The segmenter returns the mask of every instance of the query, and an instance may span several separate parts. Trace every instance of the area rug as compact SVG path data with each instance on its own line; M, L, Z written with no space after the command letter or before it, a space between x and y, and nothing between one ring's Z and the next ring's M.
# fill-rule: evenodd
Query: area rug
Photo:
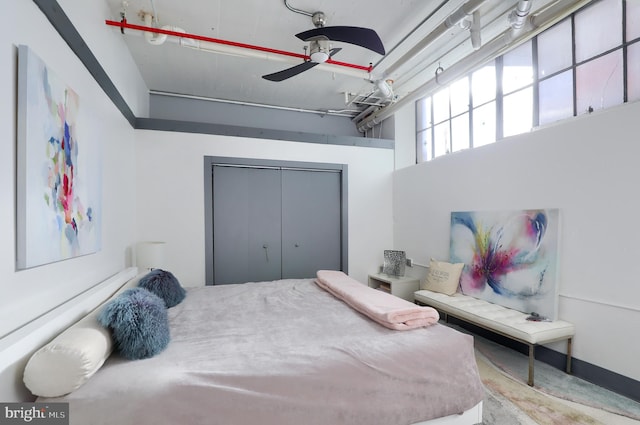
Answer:
M623 425L640 424L640 404L627 398L562 372L546 364L536 361L535 368L535 387L529 387L526 383L526 376L528 369L528 358L522 354L494 343L474 334L476 349L476 357L480 374L486 390L483 413L483 425L534 425L538 424L551 425Z

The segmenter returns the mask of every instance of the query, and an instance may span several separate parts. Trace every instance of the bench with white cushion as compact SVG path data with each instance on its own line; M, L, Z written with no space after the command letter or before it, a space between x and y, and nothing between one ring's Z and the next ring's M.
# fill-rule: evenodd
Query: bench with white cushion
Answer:
M572 339L575 333L575 328L573 324L561 320L551 321L534 321L526 320L527 314L496 304L470 296L459 293L448 295L423 289L414 293L414 298L417 303L431 306L444 314L445 322L451 316L528 345L529 349L529 367L528 384L533 387L534 379L535 346L567 339L567 358L566 369L567 373L571 373L571 347Z

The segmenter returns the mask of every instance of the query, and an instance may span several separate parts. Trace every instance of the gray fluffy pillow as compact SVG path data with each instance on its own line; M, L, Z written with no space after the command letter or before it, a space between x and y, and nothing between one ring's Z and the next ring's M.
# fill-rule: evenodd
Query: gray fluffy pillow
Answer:
M101 325L111 330L115 347L123 357L130 359L140 359L152 357L164 350L170 341L170 337L167 312L164 301L154 294L140 287L128 289L114 299L107 303L98 315L98 320Z
M163 299L168 309L182 302L186 295L186 292L172 273L161 269L154 269L140 279L139 286L148 290Z

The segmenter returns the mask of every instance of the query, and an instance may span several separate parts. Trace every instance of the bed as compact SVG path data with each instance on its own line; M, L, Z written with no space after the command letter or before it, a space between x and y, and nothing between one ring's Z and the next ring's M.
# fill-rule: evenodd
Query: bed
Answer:
M389 425L414 424L472 424L481 422L481 406L484 393L475 362L472 337L439 324L406 331L388 329L364 316L321 288L311 279L291 279L277 281L190 288L184 301L167 310L172 340L163 352L147 360L127 360L113 353L101 368L80 388L62 397L38 398L38 402L69 402L71 424L86 425L115 424L123 425L168 424L319 424Z

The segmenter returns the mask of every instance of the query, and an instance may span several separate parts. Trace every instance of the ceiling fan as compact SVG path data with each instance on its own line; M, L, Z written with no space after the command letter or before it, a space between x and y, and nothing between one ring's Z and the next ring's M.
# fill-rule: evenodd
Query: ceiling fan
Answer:
M368 28L349 26L325 26L326 20L324 12L316 12L310 15L313 23L316 28L296 34L299 39L309 43L309 59L302 63L293 67L274 73L262 76L266 80L279 82L292 77L310 69L322 63L326 62L342 49L337 47L330 50L329 41L338 41L360 46L380 54L384 56L385 52L383 44L377 33L373 30Z

